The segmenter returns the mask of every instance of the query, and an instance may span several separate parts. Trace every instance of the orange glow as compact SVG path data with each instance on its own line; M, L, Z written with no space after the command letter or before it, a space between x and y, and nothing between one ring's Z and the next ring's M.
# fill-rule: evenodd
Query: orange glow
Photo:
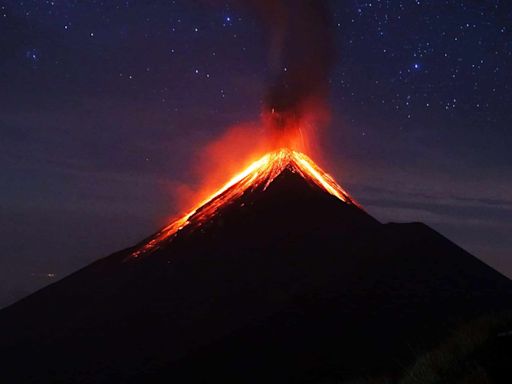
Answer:
M325 153L319 149L319 127L326 123L327 115L321 108L310 104L302 110L300 117L295 114L264 110L261 115L261 121L241 123L230 127L222 134L202 148L193 151L192 166L192 176L186 184L173 185L172 192L177 206L183 211L209 199L213 191L221 189L224 185L229 176L237 174L240 170L248 167L266 154L285 148L305 153L314 158L324 160Z
M218 210L239 198L247 192L258 189L265 190L282 171L287 169L299 174L304 178L345 203L358 205L334 180L302 152L287 147L271 151L252 163L241 172L234 176L218 190L204 199L186 214L174 221L151 238L148 242L132 253L133 258L143 254L150 253L160 248L163 243L170 240L185 227L196 228L212 219Z

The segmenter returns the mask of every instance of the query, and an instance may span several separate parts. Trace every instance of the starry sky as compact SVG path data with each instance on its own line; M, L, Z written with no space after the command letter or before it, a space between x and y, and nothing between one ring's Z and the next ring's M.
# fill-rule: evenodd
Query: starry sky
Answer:
M265 29L259 19L238 1L154 1L0 0L0 240L0 307L7 304L103 256L136 243L166 223L179 208L173 190L183 183L195 183L191 169L198 150L224 133L228 126L259 119L270 74ZM328 1L337 56L328 80L331 119L325 132L324 148L329 164L322 164L372 215L384 222L423 221L506 275L512 277L512 6L509 1L461 0Z

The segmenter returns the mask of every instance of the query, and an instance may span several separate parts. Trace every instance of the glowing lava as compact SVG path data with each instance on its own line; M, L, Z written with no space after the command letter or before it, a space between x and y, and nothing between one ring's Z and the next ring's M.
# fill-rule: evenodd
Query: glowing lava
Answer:
M299 151L287 149L280 149L268 153L253 163L244 170L233 177L221 188L199 203L193 209L164 228L147 241L144 245L132 253L133 258L160 249L161 244L170 239L182 229L186 227L197 227L211 219L220 208L240 197L248 191L260 188L264 191L269 185L281 172L287 168L293 172L300 174L304 179L308 180L345 203L358 205L336 182L307 156Z

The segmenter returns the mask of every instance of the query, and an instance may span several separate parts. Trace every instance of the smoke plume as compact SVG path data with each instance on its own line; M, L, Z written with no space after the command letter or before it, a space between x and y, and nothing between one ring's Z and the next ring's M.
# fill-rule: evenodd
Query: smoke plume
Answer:
M270 42L269 61L272 73L271 83L268 88L266 98L266 105L268 110L272 110L285 118L292 117L299 120L308 103L325 104L328 91L328 79L335 57L334 43L331 28L331 18L326 1L322 0L248 0L250 5L261 17L267 28Z
M327 100L330 72L335 61L335 46L328 0L232 0L228 3L250 13L261 21L268 44L269 83L266 89L264 110L262 115L264 126L267 130L267 137L270 146L295 148L303 151L315 141L318 134L318 126L324 124L329 117ZM219 0L201 0L213 3L219 5Z

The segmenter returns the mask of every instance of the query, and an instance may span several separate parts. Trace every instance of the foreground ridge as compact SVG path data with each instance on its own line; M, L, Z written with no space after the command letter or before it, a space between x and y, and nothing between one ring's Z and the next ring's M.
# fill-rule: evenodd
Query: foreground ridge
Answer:
M299 174L302 177L347 204L359 206L348 193L329 175L325 172L306 155L298 151L283 148L266 154L251 164L244 170L233 177L222 187L202 201L186 214L177 219L157 233L144 244L132 253L131 257L137 257L157 250L163 242L171 238L182 229L188 226L198 226L212 218L219 209L235 199L243 195L246 191L258 188L265 190L280 173L286 169Z

